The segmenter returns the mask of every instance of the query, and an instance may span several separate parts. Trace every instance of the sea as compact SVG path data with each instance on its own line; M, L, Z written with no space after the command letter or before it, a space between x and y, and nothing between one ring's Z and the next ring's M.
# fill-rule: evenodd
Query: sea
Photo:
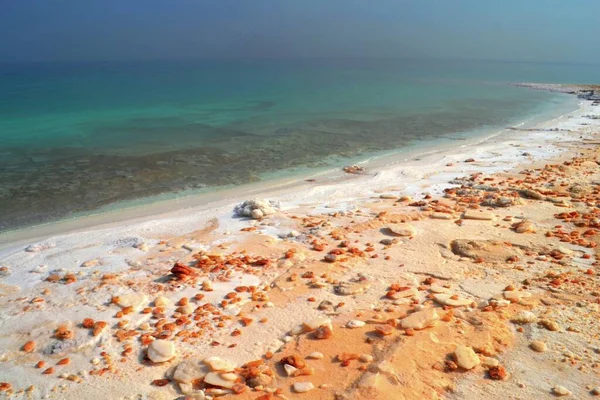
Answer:
M487 134L516 125L521 126L574 110L578 104L574 96L513 86L514 82L568 83L599 83L600 69L594 65L448 60L368 59L328 59L262 60L210 60L11 64L0 65L0 232L13 230L84 215L137 200L180 197L287 176L339 168L344 165L398 151L409 152L425 144L429 146Z

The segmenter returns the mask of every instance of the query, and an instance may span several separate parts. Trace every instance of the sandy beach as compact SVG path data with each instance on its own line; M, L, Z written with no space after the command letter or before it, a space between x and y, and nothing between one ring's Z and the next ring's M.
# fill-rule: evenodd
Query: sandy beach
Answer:
M0 398L23 399L299 399L374 399L589 398L600 395L600 348L597 344L600 294L596 245L600 242L598 148L600 141L600 106L582 98L578 110L526 129L515 128L502 134L397 159L374 160L356 175L339 172L246 186L241 189L131 208L0 234ZM537 85L542 90L582 91L586 86Z

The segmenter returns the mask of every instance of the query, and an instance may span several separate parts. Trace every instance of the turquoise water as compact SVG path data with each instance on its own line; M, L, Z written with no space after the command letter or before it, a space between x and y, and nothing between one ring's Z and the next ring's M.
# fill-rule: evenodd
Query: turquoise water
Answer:
M14 65L0 67L0 231L55 220L117 202L166 193L182 193L190 189L213 188L256 181L280 172L301 168L322 168L339 159L359 159L363 155L403 148L421 142L428 142L515 124L565 102L565 96L510 86L508 82L598 83L598 69L593 66L402 60L340 60L264 61L111 63L78 65Z

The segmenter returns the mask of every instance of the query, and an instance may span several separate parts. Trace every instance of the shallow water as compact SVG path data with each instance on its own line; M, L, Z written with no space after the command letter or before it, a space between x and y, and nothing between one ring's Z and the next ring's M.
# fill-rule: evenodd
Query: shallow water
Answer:
M370 155L417 145L458 139L523 122L566 104L567 96L508 86L507 82L526 81L589 83L596 72L588 67L497 63L410 61L402 60L321 60L317 61L187 62L120 63L85 65L37 65L1 67L0 82L0 231L56 220L123 200L141 198L167 192L176 196L193 189L207 189L256 181L280 172L291 173L300 168L324 168Z

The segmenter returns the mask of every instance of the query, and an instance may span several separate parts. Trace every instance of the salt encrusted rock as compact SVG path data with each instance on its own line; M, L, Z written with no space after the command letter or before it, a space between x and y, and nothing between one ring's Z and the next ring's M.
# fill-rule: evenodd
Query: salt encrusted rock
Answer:
M225 371L223 372L233 371L237 365L227 360L222 359L216 356L212 356L207 358L202 361L209 366L212 371Z
M27 252L38 252L46 250L52 248L56 247L56 243L49 241L48 242L44 242L40 243L32 244L26 247L25 250Z
M545 352L547 349L547 347L546 343L539 341L534 341L530 343L530 348L535 351L538 352Z
M175 348L174 343L166 340L159 339L154 341L149 345L147 354L149 359L153 362L158 363L169 361L175 357Z
M493 195L485 198L481 204L485 206L496 207L507 207L520 203L519 199L511 197L499 196Z
M365 388L374 389L378 387L381 383L380 373L366 373L363 377L358 383L358 387L361 388Z
M435 301L443 305L458 307L465 306L472 304L473 300L458 297L448 294L439 293L433 295Z
M138 293L127 293L129 294L119 295L118 298L118 305L121 307L133 307L134 310L137 310L147 303L147 298L144 294Z
M235 380L231 380L225 379L222 375L222 373L216 372L209 372L204 378L204 382L209 384L212 385L224 388L231 389L235 383Z
M79 266L85 268L90 267L94 267L98 265L100 263L98 259L91 259L93 260L89 260L84 262Z
M564 387L560 385L557 385L552 388L552 393L556 395L557 396L567 396L571 395L571 392Z
M277 203L275 202L262 199L251 199L253 200L248 200L239 205L237 205L234 209L235 214L242 217L250 217L254 219L260 219L266 216L271 215L276 213Z
M513 224L512 227L517 233L523 233L530 232L534 231L534 227L533 223L528 220L523 220L525 221L518 222Z
M364 321L356 320L350 320L352 321L347 322L345 326L350 329L359 328L365 325L366 324Z
M406 317L400 321L400 324L403 329L410 329L421 330L433 325L439 320L439 316L434 308L419 311L415 312Z
M334 287L334 292L339 295L351 295L358 294L363 292L370 287L370 283L363 281L359 282L342 282Z
M414 236L415 232L415 230L411 225L405 224L396 224L388 226L389 231L390 231L395 235L402 237L405 237Z
M545 197L538 192L530 189L521 189L517 191L522 197L530 199L541 200Z
M495 218L494 214L489 212L474 210L468 210L463 213L462 219L481 220L494 220Z
M293 390L298 393L304 393L314 389L314 385L310 382L297 382L293 384Z
M480 359L471 347L466 346L462 345L458 345L454 353L455 360L457 365L461 368L468 370L472 369L480 364Z
M521 311L511 319L512 322L520 324L526 324L534 322L537 320L537 316L533 313L529 311Z
M178 365L175 369L173 375L173 380L179 383L189 383L204 377L208 372L207 368L199 364L199 360L186 360Z

